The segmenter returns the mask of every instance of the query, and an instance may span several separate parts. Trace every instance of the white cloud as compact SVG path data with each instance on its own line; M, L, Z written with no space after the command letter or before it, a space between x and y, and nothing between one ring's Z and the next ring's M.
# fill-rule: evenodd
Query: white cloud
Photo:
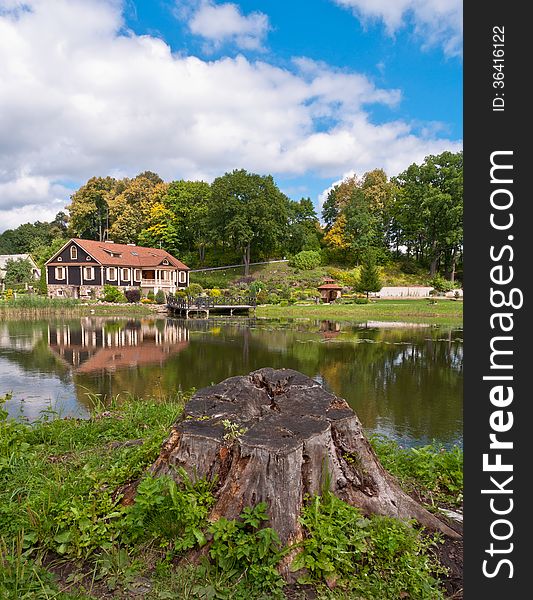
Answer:
M62 208L60 198L67 205L70 191L56 182L65 181L82 182L94 175L120 174L132 176L149 168L168 180L184 177L211 179L235 167L281 176L311 175L335 178L353 168L359 173L380 166L392 175L430 153L461 148L459 142L415 135L410 124L397 121L375 126L367 113L369 104L396 105L402 96L398 90L379 89L363 75L334 69L324 64L299 57L290 71L261 61L252 62L242 56L209 61L173 53L162 40L125 31L118 3L111 0L27 0L25 10L9 11L6 0L0 2L0 76L0 210L3 216L0 229L18 222L31 221Z
M351 9L357 17L364 21L371 20L382 20L391 35L408 22L413 22L416 34L422 38L425 46L442 45L444 52L450 56L456 56L462 54L463 23L462 12L463 0L333 0L336 4Z
M209 0L202 0L193 11L189 18L188 25L191 32L204 38L215 48L226 42L234 43L238 48L249 50L261 50L269 28L268 16L260 12L253 12L247 15L242 14L238 5L231 3L217 4Z

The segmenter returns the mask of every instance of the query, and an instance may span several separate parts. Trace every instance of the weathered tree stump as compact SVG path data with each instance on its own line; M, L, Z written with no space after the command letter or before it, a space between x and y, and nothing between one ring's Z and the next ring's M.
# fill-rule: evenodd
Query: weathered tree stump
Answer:
M178 479L175 467L183 467L191 478L217 478L216 503L210 516L213 521L222 516L235 519L244 508L265 500L269 507L270 524L278 533L282 543L288 544L301 540L302 532L299 517L305 495L321 494L324 482L328 482L333 493L350 504L359 507L366 513L373 513L405 519L415 519L424 526L455 538L459 535L400 489L394 478L384 470L363 432L362 425L346 401L326 391L320 384L294 370L264 368L245 376L230 378L216 385L199 390L186 405L150 472L154 474L169 474Z

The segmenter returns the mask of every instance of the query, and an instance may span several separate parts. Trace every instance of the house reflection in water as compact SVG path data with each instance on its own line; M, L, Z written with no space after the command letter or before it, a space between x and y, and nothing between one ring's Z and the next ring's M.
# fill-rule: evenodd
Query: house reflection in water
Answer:
M189 333L187 329L169 320L160 319L156 321L148 319L130 320L111 320L107 318L87 317L81 320L80 326L67 323L61 324L50 324L48 329L49 347L77 373L87 373L120 370L142 365L162 364L171 356L180 352L189 345Z

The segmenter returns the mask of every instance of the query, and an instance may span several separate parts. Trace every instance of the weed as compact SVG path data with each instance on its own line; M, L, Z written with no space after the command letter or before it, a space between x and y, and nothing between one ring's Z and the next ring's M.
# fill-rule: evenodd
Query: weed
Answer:
M375 598L390 600L405 597L415 598L419 600L437 600L443 596L432 574L443 570L429 556L428 549L435 541L429 538L423 538L410 524L396 519L376 516L365 518L358 509L345 503L327 491L321 496L315 496L303 510L301 521L307 532L307 537L301 544L302 550L292 563L292 570L307 569L308 573L300 578L301 583L314 583L327 582L329 587L338 587L345 595L340 597Z

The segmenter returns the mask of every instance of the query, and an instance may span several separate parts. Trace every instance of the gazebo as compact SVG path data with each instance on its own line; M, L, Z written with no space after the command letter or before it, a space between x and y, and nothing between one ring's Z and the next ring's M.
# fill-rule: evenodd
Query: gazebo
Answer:
M341 297L342 286L341 286L334 282L334 280L330 278L325 278L324 283L318 287L318 289L321 295L321 301L325 303L329 303Z

